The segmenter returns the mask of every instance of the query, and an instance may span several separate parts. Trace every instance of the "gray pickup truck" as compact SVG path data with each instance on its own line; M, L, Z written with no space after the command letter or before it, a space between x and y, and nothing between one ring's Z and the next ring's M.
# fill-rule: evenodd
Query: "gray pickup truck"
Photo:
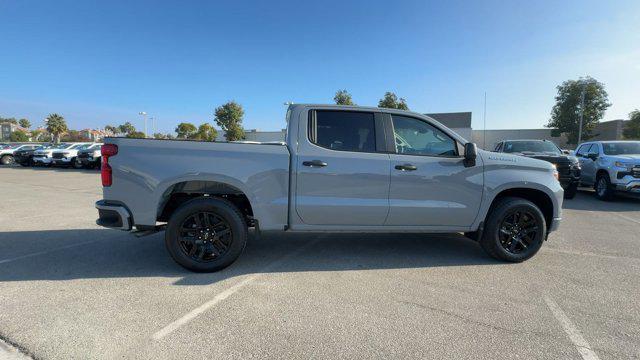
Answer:
M387 109L349 106L296 104L289 107L286 116L288 126L285 143L226 143L124 138L107 138L102 148L102 167L103 199L96 203L99 225L128 231L151 232L164 229L166 247L176 262L192 271L216 271L230 265L244 250L250 226L258 231L316 232L463 233L476 240L489 255L505 261L521 262L535 255L551 231L557 230L561 217L563 193L554 165L541 160L483 151L433 119L417 113Z

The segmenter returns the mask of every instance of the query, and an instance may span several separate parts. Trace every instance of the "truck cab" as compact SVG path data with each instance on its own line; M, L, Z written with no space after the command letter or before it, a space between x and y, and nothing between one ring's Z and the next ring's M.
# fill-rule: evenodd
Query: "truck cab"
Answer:
M477 240L490 256L509 261L523 261L534 255L547 237L560 223L563 192L556 169L546 161L512 155L485 152L436 121L422 114L391 109L351 106L298 104L289 106L286 117L288 126L285 143L214 143L167 140L107 138L102 149L103 200L97 203L100 225L124 230L153 231L164 229L167 248L173 259L186 268L197 271L215 271L231 264L239 255L246 241L246 227L255 227L258 231L333 232L459 232Z

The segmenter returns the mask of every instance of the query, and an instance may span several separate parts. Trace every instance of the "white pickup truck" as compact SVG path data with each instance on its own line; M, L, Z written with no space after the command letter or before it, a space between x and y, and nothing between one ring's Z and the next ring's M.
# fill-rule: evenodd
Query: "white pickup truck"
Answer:
M523 261L535 255L551 231L556 230L560 222L563 193L555 168L548 162L519 156L481 151L454 132L429 117L416 113L387 109L349 106L290 105L286 115L288 126L285 144L224 143L126 138L107 138L102 148L102 167L103 199L95 203L99 213L98 224L111 228L149 232L165 229L166 248L177 263L193 271L215 271L230 265L241 253L247 240L248 227L255 227L257 231L319 232L459 232L477 240L482 248L492 257L513 262Z

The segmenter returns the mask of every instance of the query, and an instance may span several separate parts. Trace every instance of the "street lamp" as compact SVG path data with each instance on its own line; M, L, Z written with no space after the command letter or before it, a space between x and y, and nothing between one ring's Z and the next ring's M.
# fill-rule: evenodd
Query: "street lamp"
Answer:
M147 136L147 113L143 111L138 113L140 114L138 115L142 115L144 120L144 129L145 139Z
M580 107L579 123L578 138L578 142L577 140L578 146L581 142L582 134L583 120L584 110L584 106L586 87L586 83L582 78L581 80L581 84Z
M152 130L152 138L156 132L156 121L155 117L149 117L150 122L151 120Z

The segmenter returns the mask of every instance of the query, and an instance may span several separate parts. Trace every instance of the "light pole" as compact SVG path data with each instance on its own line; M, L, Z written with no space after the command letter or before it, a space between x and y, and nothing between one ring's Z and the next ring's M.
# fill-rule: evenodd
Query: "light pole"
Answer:
M144 129L145 139L147 136L147 113L143 111L138 113L140 114L138 115L142 115L144 120Z
M155 117L149 117L150 122L151 120L152 130L152 138L156 132L156 121Z
M580 108L579 125L578 142L577 140L578 146L581 142L582 132L583 123L584 107L585 94L586 88L586 84L583 79L582 82L581 86L582 84L580 99Z

